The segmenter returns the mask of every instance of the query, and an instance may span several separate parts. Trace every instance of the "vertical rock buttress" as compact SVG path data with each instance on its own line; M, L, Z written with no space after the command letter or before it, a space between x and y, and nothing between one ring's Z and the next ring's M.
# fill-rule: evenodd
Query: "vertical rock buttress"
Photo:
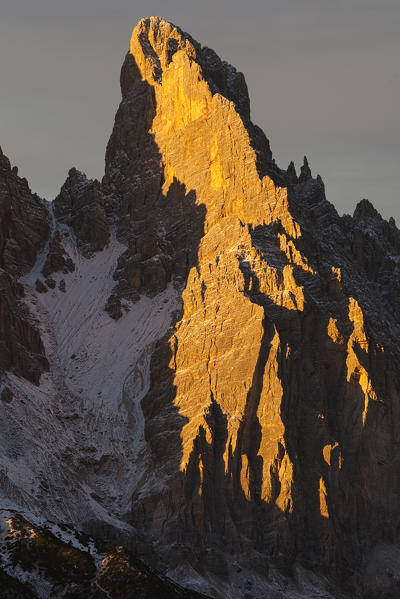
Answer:
M115 274L117 284L110 300L115 308L124 296L155 295L171 283L181 296L181 308L165 337L159 342L152 357L150 390L142 401L146 438L153 459L135 491L132 507L133 521L166 548L179 541L181 550L204 561L207 546L238 553L249 547L249 561L258 552L289 570L295 560L350 576L366 548L379 540L391 541L400 516L396 502L400 481L394 474L384 498L379 489L400 457L393 418L399 402L395 337L398 324L381 328L373 304L379 305L379 288L367 283L352 249L354 227L327 203L321 178L313 179L307 160L298 180L293 164L286 173L275 165L266 136L251 122L248 96L244 76L169 22L153 17L141 21L135 29L121 75L122 100L107 150L103 194L108 217L116 221L118 234L128 245Z

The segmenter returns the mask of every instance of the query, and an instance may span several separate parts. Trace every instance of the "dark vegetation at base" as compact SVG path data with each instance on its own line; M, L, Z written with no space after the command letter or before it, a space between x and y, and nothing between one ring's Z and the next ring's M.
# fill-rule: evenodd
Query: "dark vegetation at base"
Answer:
M142 561L120 546L94 541L91 537L68 530L88 551L78 549L72 546L72 542L65 542L58 538L46 527L38 527L33 525L20 515L16 515L11 521L11 532L3 541L3 553L8 555L8 566L4 559L0 567L0 599L35 599L37 595L32 584L24 583L19 580L23 573L33 574L49 588L48 598L62 597L64 599L207 599L203 595L184 589L145 565ZM91 554L89 547L95 547L96 556ZM96 567L96 558L101 560L100 568Z
M15 579L0 568L0 595L1 599L34 599L35 595L30 584L22 583Z

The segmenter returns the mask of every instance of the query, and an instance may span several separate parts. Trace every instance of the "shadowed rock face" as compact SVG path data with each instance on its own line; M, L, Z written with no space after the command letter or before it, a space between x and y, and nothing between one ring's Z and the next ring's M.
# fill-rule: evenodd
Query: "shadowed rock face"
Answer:
M266 136L250 122L250 104L243 75L167 21L153 17L139 21L121 72L122 98L106 153L105 175L101 184L72 169L54 204L53 231L40 264L47 286L39 278L35 290L59 321L45 327L68 331L53 351L52 366L64 385L56 393L66 393L77 414L70 426L79 455L79 441L89 443L84 422L90 423L90 456L78 456L77 489L83 479L92 500L135 527L135 543L179 578L179 567L193 568L207 581L213 580L215 595L225 596L214 580L232 585L233 593L253 593L239 581L230 564L264 579L286 581L294 576L298 584L300 567L318 574L318 585L327 589L323 597L398 595L400 508L400 234L393 220L385 222L366 199L359 203L353 216L340 217L325 197L324 182L314 177L306 157L298 178L292 162L286 172L276 166ZM0 206L0 264L9 274L4 273L5 298L0 297L0 367L36 381L45 367L41 339L17 314L23 289L14 278L32 266L38 251L49 238L49 215L4 159ZM63 354L88 318L98 327L104 307L111 317L103 325L117 332L127 322L126 335L136 330L138 349L132 348L132 363L108 398L99 392L94 403L85 386L91 368L82 369L79 401L67 389L75 389L79 364L86 364L89 352ZM101 275L96 257L109 244L120 249L108 266L114 279L96 288L106 293L100 310L88 290ZM105 471L113 478L117 471L115 495L101 497ZM171 304L170 328L159 325L160 299ZM77 500L67 500L65 514L85 525ZM129 329L136 308L141 319L149 312L154 321L142 329ZM74 321L75 303L68 300L68 289L78 289L73 299L84 312L84 319ZM26 367L25 353L35 356L34 371ZM14 224L17 218L27 228L27 241ZM20 194L27 198L27 217L20 211ZM9 388L0 397L9 406L14 400ZM102 429L102 417L111 417L112 426ZM157 306L157 314L137 306ZM143 365L150 359L150 381ZM122 391L115 417L112 407ZM73 378L68 379L68 369L74 361ZM118 440L130 439L121 451ZM105 450L97 456L96 442ZM87 287L78 280L87 276Z
M23 287L12 279L11 275L0 269L0 378L6 371L10 370L34 383L38 384L42 373L48 369L48 364L39 332L32 323L28 311L21 300L24 294Z
M39 250L45 245L50 231L48 211L38 196L31 193L26 180L19 177L17 167L11 168L9 161L0 148L0 381L4 371L11 370L33 382L38 383L42 372L48 368L40 335L30 319L28 310L20 301L24 294L23 286L17 282L17 277L26 273L34 264Z
M61 189L60 193L54 201L54 213L58 223L69 225L76 236L77 243L84 255L90 256L93 251L101 251L107 243L109 238L109 231L99 181L87 180L86 175L73 168L69 172L68 177Z
M71 259L63 247L60 232L57 230L50 241L45 263L42 270L42 274L46 277L48 277L54 273L58 272L62 272L65 274L69 272L73 272L75 267Z
M11 168L9 160L0 150L0 267L12 275L17 276L24 274L34 265L38 252L44 245L49 235L50 229L50 219L44 203L36 194L32 193L25 178L20 178L16 167Z

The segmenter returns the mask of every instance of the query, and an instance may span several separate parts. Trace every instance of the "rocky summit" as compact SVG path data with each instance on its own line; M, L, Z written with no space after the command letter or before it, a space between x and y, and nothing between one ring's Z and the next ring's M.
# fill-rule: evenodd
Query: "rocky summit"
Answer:
M353 215L340 216L326 198L321 176L314 178L306 157L298 175L292 162L286 170L277 167L265 134L251 122L249 96L243 75L177 27L155 16L137 24L121 72L122 98L106 153L103 181L91 181L74 167L52 204L36 196L1 152L0 165L0 479L3 537L0 566L1 597L188 597L262 599L273 598L378 599L400 597L400 233L393 220L385 221L367 199L358 203Z

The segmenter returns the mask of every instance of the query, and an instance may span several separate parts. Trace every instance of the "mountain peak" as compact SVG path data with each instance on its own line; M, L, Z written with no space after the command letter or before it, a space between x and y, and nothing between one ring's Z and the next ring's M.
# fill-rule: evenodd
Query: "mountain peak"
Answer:
M221 60L215 52L209 48L203 47L188 34L175 25L159 17L149 17L141 20L133 31L130 42L130 55L134 58L135 66L139 71L141 78L152 85L161 84L163 75L169 68L180 72L181 80L187 78L191 69L196 72L197 82L195 76L191 77L193 84L206 80L212 94L218 93L230 100L236 105L238 111L246 118L250 119L250 108L247 88L243 74L239 72L231 65Z
M45 515L48 520L73 522L75 526L141 549L173 577L208 591L213 598L277 594L333 596L329 589L337 588L340 597L379 596L397 584L399 545L399 479L400 349L400 234L393 221L383 221L365 199L353 215L341 218L326 198L321 177L313 178L306 156L298 177L293 162L282 172L274 162L266 135L252 123L244 75L174 25L158 17L148 17L137 24L121 72L122 98L108 145L102 183L72 168L51 208L34 195L0 153L0 431L0 451L6 499ZM59 596L60 588L51 587L50 596Z
M187 35L182 32L178 27L159 17L149 17L141 20L134 29L131 37L130 46L130 53L135 57L138 67L141 72L143 78L159 83L161 82L162 74L172 60L175 53L179 50L183 51L186 55L196 58L195 42Z

